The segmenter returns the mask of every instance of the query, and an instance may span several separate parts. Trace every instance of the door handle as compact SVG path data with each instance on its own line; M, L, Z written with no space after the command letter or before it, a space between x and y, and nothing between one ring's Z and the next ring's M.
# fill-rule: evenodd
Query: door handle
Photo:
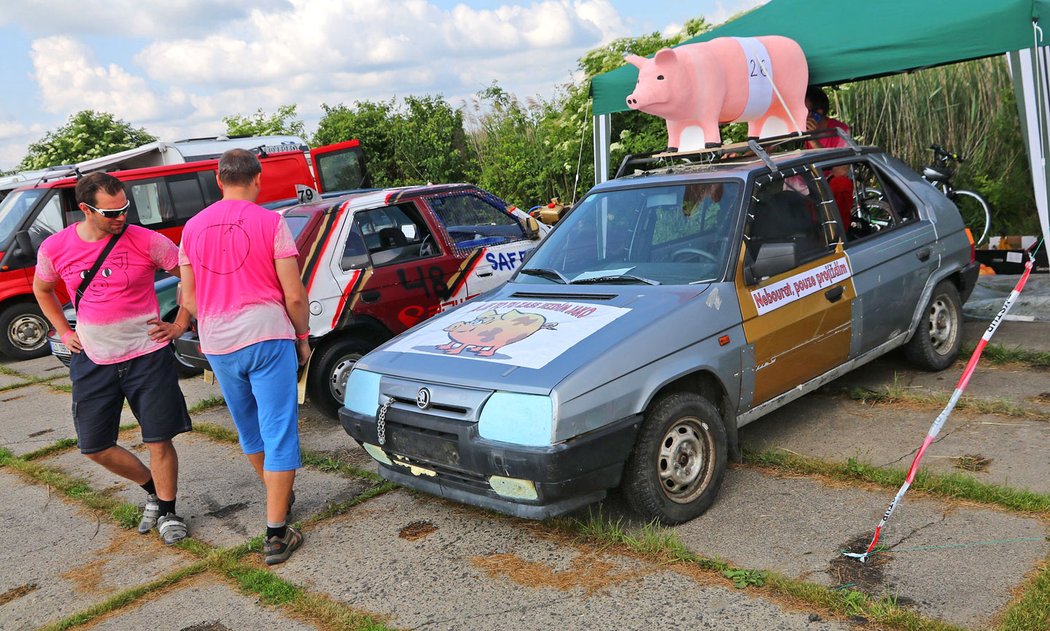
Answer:
M916 254L920 261L926 261L930 258L932 251L930 247L925 247L920 249Z
M833 303L837 301L842 298L844 291L844 286L840 286L829 290L825 292L825 296L828 301Z
M476 275L481 278L493 276L493 274L492 270L488 272L484 272L484 273L480 272Z
M372 303L377 301L380 297L380 292L372 290L360 293L361 301L367 303Z

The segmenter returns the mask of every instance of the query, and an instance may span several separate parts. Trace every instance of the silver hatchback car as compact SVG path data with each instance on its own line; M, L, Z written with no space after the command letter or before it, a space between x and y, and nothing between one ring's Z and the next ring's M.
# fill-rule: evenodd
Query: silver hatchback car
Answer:
M596 501L617 486L639 514L671 525L697 517L715 501L729 458L739 455L738 428L899 346L920 367L938 371L954 363L960 346L961 308L978 276L972 243L953 204L898 159L847 139L846 148L812 150L785 148L785 139L687 154L629 157L614 180L596 186L556 227L508 283L399 336L360 359L351 375L340 419L346 431L376 459L382 476L411 488L521 517L544 519Z

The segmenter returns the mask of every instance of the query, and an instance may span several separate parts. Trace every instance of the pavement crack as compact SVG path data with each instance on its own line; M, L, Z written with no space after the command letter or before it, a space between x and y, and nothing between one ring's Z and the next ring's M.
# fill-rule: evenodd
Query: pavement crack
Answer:
M889 547L889 551L904 544L913 537L919 534L926 529L936 525L938 521L943 522L946 520L946 515L942 515L940 520L935 520L914 528L900 539L897 543Z

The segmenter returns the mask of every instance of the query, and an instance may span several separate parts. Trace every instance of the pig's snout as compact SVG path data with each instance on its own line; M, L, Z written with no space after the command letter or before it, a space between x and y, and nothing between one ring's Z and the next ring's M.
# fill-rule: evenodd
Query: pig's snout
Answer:
M625 99L627 104L630 109L636 109L638 105L638 99L632 94Z

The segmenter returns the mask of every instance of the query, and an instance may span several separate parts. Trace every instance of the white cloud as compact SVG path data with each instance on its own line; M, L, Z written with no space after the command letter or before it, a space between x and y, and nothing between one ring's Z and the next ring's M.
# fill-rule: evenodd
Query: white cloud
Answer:
M17 23L34 35L67 35L77 37L90 35L144 37L169 37L187 35L213 28L216 23L228 23L246 19L253 10L273 10L288 4L288 0L225 0L218 2L211 0L167 0L163 2L143 2L139 0L81 0L74 5L66 0L5 0L0 17L0 26Z
M95 61L91 52L86 46L66 36L55 36L36 40L32 43L31 52L35 79L39 88L43 110L54 113L65 113L88 109L108 112L129 121L148 121L177 114L186 103L186 95L180 90L174 89L163 95L157 94L143 78L132 74L116 64L102 65Z

